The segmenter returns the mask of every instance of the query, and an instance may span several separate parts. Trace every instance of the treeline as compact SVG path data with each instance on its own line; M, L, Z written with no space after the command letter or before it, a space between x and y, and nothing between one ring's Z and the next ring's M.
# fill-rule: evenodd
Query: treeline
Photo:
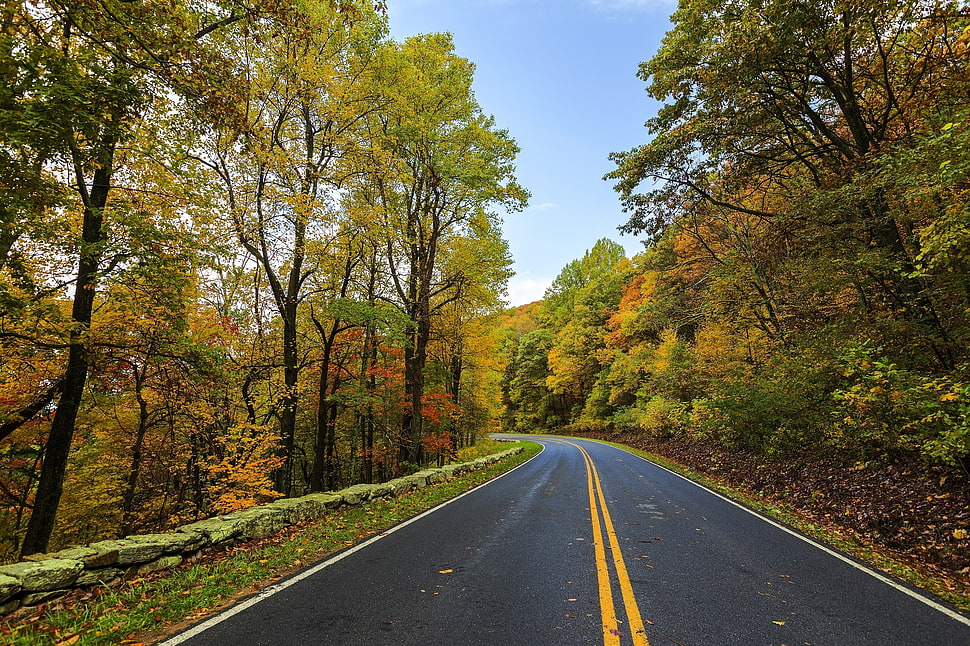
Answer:
M540 304L506 317L505 426L515 430L621 429L800 460L830 457L847 462L900 458L950 466L970 476L970 371L967 351L970 296L970 19L964 2L844 0L816 2L682 0L659 53L642 67L641 75L664 108L648 124L651 142L615 156L616 170L610 174L631 216L625 230L650 234L648 249L629 261L617 244L603 240L563 270Z
M513 178L514 141L480 110L472 91L473 64L456 55L448 35L428 35L397 43L389 38L383 3L344 0L240 2L4 0L0 6L0 343L0 557L26 555L69 543L154 530L279 496L380 480L446 457L488 428L499 392L482 317L497 308L511 265L495 209L520 209L528 196Z

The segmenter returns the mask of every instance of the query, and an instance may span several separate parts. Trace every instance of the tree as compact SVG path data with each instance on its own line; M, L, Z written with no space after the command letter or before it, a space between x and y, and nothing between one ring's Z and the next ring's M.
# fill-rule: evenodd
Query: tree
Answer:
M942 368L952 368L958 354L926 283L916 277L914 259L919 253L908 216L893 209L894 196L869 175L886 149L913 145L915 135L925 128L926 115L951 112L967 76L967 53L959 25L966 21L961 2L871 2L835 0L819 3L691 0L680 5L660 52L640 69L653 97L669 101L647 125L655 136L651 143L612 157L618 168L610 174L631 217L625 229L657 234L696 203L768 220L795 218L829 230L829 237L857 259L871 304L878 297L884 309L902 314ZM648 178L659 182L656 188L638 194L638 186Z
M15 43L5 51L15 55L4 63L16 69L15 78L27 78L30 86L19 103L22 146L31 146L40 160L55 165L76 199L68 208L79 215L80 227L68 248L76 260L65 368L58 389L60 394L45 447L44 459L33 510L22 547L23 554L43 551L49 539L61 493L76 420L90 366L89 333L100 279L126 257L112 252L114 214L109 198L119 179L120 147L131 140L156 100L164 100L169 74L197 55L200 35L185 29L186 20L206 21L207 14L192 14L186 5L124 4L112 0L98 7L56 2L5 4L4 18Z
M423 432L421 411L425 388L425 372L435 313L459 297L466 277L441 263L442 253L450 238L460 234L484 211L491 207L522 208L528 195L514 180L512 163L518 149L506 131L496 129L493 118L484 116L471 91L472 64L454 54L450 36L438 34L409 39L401 45L385 49L378 76L388 107L372 120L371 131L375 150L371 167L379 174L368 176L367 199L384 222L386 258L397 301L413 326L405 347L405 388L407 401L401 429L400 450L402 460L420 464Z
M240 245L259 265L266 278L282 329L281 347L283 382L276 409L280 424L282 468L276 480L279 490L289 492L292 487L292 458L295 444L300 372L303 366L298 333L299 309L305 298L305 284L315 268L306 264L308 244L321 243L335 233L336 192L348 177L360 171L352 163L363 118L379 106L367 94L369 61L385 28L379 15L365 6L354 6L355 18L344 18L349 4L292 11L272 22L234 33L229 40L242 63L248 84L242 102L243 122L218 127L208 162L224 184L227 205Z

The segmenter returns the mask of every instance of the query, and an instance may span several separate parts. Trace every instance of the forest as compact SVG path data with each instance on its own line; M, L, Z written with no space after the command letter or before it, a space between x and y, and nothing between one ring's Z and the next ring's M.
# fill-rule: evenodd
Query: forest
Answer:
M0 476L0 561L104 538L151 532L284 496L382 480L447 460L489 431L594 433L667 443L708 459L745 454L753 476L790 469L791 493L862 518L877 531L970 573L970 362L970 10L961 0L681 0L661 48L639 70L648 92L663 106L647 123L646 143L613 154L610 181L628 218L621 232L645 238L643 251L632 258L606 238L564 268L540 302L502 312L511 261L501 230L501 215L525 208L529 195L515 178L516 142L478 104L472 90L474 64L458 55L448 34L392 40L384 3L361 0L153 1L99 0L0 0ZM848 485L864 475L910 488L870 513ZM831 488L806 479L806 465L825 465Z
M492 427L501 376L485 316L499 309L512 262L499 228L501 214L523 208L529 196L513 177L517 144L477 103L472 91L473 63L456 55L450 36L438 33L397 42L389 37L385 4L350 0L300 0L128 2L124 0L2 0L0 10L0 322L0 561L94 540L155 531L285 496L389 478L445 459Z
M648 237L644 252L629 260L617 243L602 239L563 269L541 301L502 316L504 428L518 431L562 429L650 442L713 462L745 456L746 486L759 487L769 474L791 469L783 496L802 495L809 507L830 500L826 514L865 526L865 530L967 569L970 487L970 321L970 13L964 2L869 0L778 1L774 0L682 0L658 53L640 67L640 76L662 108L648 123L649 142L611 156L616 166L609 176L629 217L623 231ZM867 510L854 477L885 483ZM811 463L843 486L805 482ZM922 496L898 489L932 479Z

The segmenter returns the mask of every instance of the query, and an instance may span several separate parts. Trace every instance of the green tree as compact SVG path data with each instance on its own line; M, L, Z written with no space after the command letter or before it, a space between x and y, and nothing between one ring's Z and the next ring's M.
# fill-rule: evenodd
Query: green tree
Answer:
M3 129L20 133L14 141L20 151L30 147L36 159L60 170L74 198L66 211L78 214L79 229L58 236L67 252L76 258L65 367L59 385L60 394L45 449L44 460L34 504L22 550L26 554L44 550L51 534L61 493L76 420L90 366L90 330L99 284L106 273L126 259L126 253L112 248L119 219L129 212L122 208L116 210L108 200L119 184L133 176L119 171L122 147L140 135L139 128L155 115L179 76L200 55L209 20L217 22L223 17L191 10L186 4L135 4L110 1L99 5L53 2L4 4L5 67L30 87L21 93L18 122Z
M243 73L248 82L239 109L245 116L239 123L217 124L207 162L223 182L227 210L242 248L258 263L266 279L282 330L281 351L283 382L276 406L282 439L280 454L285 462L275 481L282 492L291 491L299 401L299 375L305 362L299 338L299 312L306 297L305 286L314 269L307 261L308 245L324 241L336 231L336 193L348 177L360 171L353 162L363 119L378 106L369 96L368 67L385 29L382 17L363 3L335 5L323 4L291 11L270 22L226 34L229 45L244 64ZM355 14L352 20L344 15L351 6ZM319 473L313 478L319 486Z
M506 131L497 129L493 119L482 114L471 89L473 69L472 63L456 55L449 35L436 34L409 39L400 45L386 48L378 76L387 105L372 122L371 136L375 150L372 167L376 174L367 176L364 199L373 205L387 237L383 245L396 300L413 325L404 349L406 402L400 441L401 459L420 464L423 427L421 412L425 386L425 372L435 313L460 297L467 280L459 264L441 262L451 239L466 232L483 213L499 205L512 209L522 208L528 196L513 178L513 161L518 149Z

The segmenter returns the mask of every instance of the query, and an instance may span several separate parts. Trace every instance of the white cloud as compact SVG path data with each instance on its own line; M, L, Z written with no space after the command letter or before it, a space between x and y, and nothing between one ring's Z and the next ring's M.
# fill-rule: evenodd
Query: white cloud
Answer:
M530 205L529 209L542 212L548 211L554 209L557 205L554 203L549 202L546 202L531 206Z
M542 299L546 290L552 283L552 279L543 279L539 280L526 278L514 278L509 281L508 290L508 299L511 305L514 307L534 302Z

